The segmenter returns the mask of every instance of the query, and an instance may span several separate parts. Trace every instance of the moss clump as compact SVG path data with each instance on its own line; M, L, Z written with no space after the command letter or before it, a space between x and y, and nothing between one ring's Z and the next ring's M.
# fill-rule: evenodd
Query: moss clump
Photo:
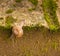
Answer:
M33 30L37 30L41 27L43 27L38 25L40 24L35 24L37 25L25 26L22 28L25 30L29 30L27 31Z
M33 5L37 6L38 2L38 0L29 0Z
M12 13L14 10L13 9L9 9L5 12L8 14Z
M15 0L15 2L21 2L23 0Z
M55 31L59 28L53 25L50 25L50 30Z
M36 9L35 8L32 8L28 9L28 11L32 11Z
M42 2L42 6L44 13L45 20L46 20L51 30L54 30L58 28L59 26L59 24L58 19L56 14L57 6L56 1L52 0L43 0Z
M9 28L11 28L11 24L12 24L17 20L15 19L11 16L7 16L6 19L5 24L6 22L6 27Z

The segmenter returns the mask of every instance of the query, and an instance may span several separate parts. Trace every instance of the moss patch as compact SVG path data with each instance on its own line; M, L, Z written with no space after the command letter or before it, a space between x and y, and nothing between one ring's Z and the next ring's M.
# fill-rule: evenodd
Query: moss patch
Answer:
M21 2L23 0L15 0L15 2Z
M6 27L9 28L11 27L11 23L12 24L17 20L15 19L11 16L7 16L6 19L5 24L6 22Z
M54 30L58 29L59 25L58 19L56 14L57 6L56 1L52 0L43 0L42 3L42 5L44 13L45 20L46 20L51 30Z
M9 9L5 12L8 14L12 13L14 10L13 9Z

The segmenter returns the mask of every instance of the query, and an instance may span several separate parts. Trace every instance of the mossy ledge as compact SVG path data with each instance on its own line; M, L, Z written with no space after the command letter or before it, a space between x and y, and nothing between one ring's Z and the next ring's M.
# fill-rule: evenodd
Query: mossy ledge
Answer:
M55 30L59 28L59 24L58 19L56 14L57 6L56 1L52 0L42 0L42 6L44 14L44 17L48 24L50 28L50 30Z
M56 30L51 30L43 26L23 26L23 30L25 31L29 31L27 32L32 31L42 31L45 32L43 31L48 31L51 32L49 33L60 32L60 28ZM5 31L10 33L11 36L12 33L12 27L9 28L9 27L0 26L0 30Z

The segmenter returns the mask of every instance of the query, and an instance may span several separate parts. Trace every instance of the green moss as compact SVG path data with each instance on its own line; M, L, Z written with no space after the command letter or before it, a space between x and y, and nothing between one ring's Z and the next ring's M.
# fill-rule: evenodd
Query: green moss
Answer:
M58 19L56 14L57 6L56 1L52 0L43 0L42 2L42 6L44 13L44 17L48 24L51 30L54 30L58 28L59 26L59 24Z
M39 24L34 25L36 26L31 25L33 26L24 26L23 29L26 30L30 31L33 30L37 30L41 28L43 26L39 26Z
M50 30L55 31L58 29L56 26L52 25L50 25Z
M27 10L32 11L36 9L34 8L31 8Z
M44 15L45 18L48 23L51 24L51 20L48 14L48 13L45 12Z
M5 12L8 14L12 13L14 10L13 9L9 9Z
M38 0L29 0L33 5L37 6L38 2Z
M23 0L15 0L15 2L21 2Z
M13 4L13 7L16 7L16 4Z
M11 16L7 16L6 19L5 24L6 22L6 27L9 28L11 27L11 23L12 24L17 20L15 19Z

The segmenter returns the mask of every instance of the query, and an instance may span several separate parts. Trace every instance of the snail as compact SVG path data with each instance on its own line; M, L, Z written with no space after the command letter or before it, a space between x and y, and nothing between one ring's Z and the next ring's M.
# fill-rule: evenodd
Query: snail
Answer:
M24 21L22 21L22 23L21 21L19 25L19 23L14 23L12 27L12 32L15 36L19 38L23 36L23 29L22 29L24 25Z

